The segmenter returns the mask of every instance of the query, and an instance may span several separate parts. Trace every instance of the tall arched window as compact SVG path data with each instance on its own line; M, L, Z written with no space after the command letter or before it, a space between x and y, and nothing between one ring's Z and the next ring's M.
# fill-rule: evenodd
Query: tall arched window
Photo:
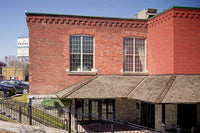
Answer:
M70 37L70 71L92 71L92 70L94 66L94 38L93 36L85 35L73 35L71 36Z
M146 56L145 58L146 53L145 48L145 39L139 38L124 38L123 43L123 47L124 63L123 62L124 69L123 67L124 72L145 72L146 68L145 70L146 64L145 65L146 60L145 62Z

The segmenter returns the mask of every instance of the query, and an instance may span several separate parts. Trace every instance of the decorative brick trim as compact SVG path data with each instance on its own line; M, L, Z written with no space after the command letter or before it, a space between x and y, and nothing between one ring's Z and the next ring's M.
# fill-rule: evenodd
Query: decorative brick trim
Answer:
M173 18L173 14L171 13L169 13L161 17L157 17L159 18L153 20L152 22L150 19L149 26L148 24L149 28L150 28L154 26L169 20Z
M167 13L162 15L161 13L161 16L156 17L158 18L154 18L148 22L148 24L149 28L150 28L154 26L169 20L173 18L177 18L190 19L200 19L200 13L198 12L194 12L178 11L175 11L171 12L165 12Z
M103 20L99 19L83 18L63 18L57 17L59 18L53 17L39 17L27 16L27 23L37 23L54 24L64 24L69 25L86 26L94 26L111 27L115 28L113 27L130 28L136 28L147 29L147 22L146 20L140 21L142 20L118 20L120 21L114 20Z
M200 13L196 12L192 12L188 13L184 12L175 12L174 15L175 18L180 18L193 19L199 19L200 17Z

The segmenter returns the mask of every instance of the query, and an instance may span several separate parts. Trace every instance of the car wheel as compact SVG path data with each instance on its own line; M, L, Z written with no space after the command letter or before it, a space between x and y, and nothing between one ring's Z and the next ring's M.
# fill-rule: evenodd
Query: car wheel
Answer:
M28 93L28 89L23 89L23 94L27 94Z
M5 94L4 95L4 91L0 91L0 98L4 98Z

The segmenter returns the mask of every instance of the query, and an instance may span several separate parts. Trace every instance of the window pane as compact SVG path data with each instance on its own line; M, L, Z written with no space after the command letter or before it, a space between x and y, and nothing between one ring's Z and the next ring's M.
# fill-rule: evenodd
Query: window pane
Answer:
M124 66L125 71L133 71L133 56L132 56L128 55L130 56L125 56L125 60L124 58L125 61Z
M92 100L92 115L97 116L99 115L98 104L98 100ZM98 117L92 117L92 120L98 120Z
M93 53L93 37L89 36L83 36L83 53Z
M124 38L124 71L133 72L141 72L145 71L145 39L135 38Z
M113 112L114 108L114 101L112 100L108 100L108 106L107 104L108 110L108 118L112 118L112 113L115 113Z
M80 54L71 54L70 57L70 71L80 71L81 69L80 70L81 66L81 58Z
M131 54L132 56L133 52L133 38L124 38L124 54L126 55L127 54Z
M106 110L107 105L106 107L107 101L106 100L102 100L102 118L106 118L107 116L107 108Z
M135 70L136 72L140 72L144 71L144 56L135 56Z
M143 39L135 39L135 55L145 55L145 40Z
M83 55L83 71L91 71L91 70L93 67L93 55Z
M81 36L70 36L70 53L81 53Z
M94 45L93 38L95 38L91 36L87 36L79 35L80 36L75 35L74 36L70 36L70 71L91 71L93 67L93 59Z
M143 39L135 39L135 70L136 72L140 72L144 71L145 61L145 40Z

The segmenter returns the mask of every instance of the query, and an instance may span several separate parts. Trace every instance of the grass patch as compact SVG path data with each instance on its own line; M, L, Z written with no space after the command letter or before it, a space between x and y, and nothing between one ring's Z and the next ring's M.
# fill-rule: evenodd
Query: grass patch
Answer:
M24 95L17 96L12 98L12 100L21 102L26 103L27 103L27 98L28 94L22 94Z
M45 108L41 109L36 107L32 107L32 119L38 122L47 126L54 127L54 128L67 129L64 119L66 114L63 112L62 108L57 107L56 109L58 109L57 111L53 109L56 107L52 108ZM22 115L28 117L28 107L27 98L28 94L23 94L25 95L16 96L6 100L2 101L3 105L4 106L9 109L11 109L16 112L20 111L19 110L19 107L21 107ZM54 100L53 104L55 102ZM46 102L48 103L47 105L50 103Z
M0 116L0 121L4 121L8 122L17 123L16 121L9 119L1 115Z
M31 109L32 111L32 119L44 125L56 128L65 129L67 128L63 119L66 114L61 110L61 111L56 111L52 108L46 109L45 108L41 109L32 107ZM12 99L7 99L3 101L3 107L4 105L7 109L11 109L16 112L19 112L19 107L21 107L21 112L24 116L28 117L28 113L27 94L19 96L15 97L10 98ZM58 114L58 112L62 113L60 114ZM61 109L60 107L59 109Z

